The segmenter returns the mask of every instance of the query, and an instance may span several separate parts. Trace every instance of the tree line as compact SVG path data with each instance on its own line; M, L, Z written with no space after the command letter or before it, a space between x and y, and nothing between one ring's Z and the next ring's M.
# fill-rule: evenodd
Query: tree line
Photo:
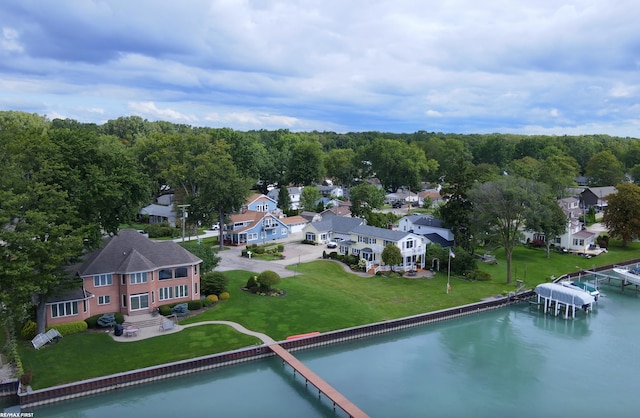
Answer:
M0 179L0 240L3 272L0 278L0 300L8 309L24 313L33 302L44 315L44 300L62 287L74 285L67 270L83 254L98 247L104 234L116 233L121 224L134 220L140 209L171 189L178 204L189 205L189 223L198 224L224 223L226 215L240 208L253 188L265 194L269 185L315 185L328 178L351 190L353 213L363 216L382 204L383 192L365 181L375 176L386 193L402 188L417 192L427 183L442 185L450 199L439 215L455 233L457 244L471 252L480 234L473 222L480 219L478 196L499 192L490 188L492 184L513 197L515 207L538 207L536 218L527 212L526 221L529 225L553 224L553 214L546 214L538 204L563 195L581 174L594 186L621 184L627 174L640 181L640 140L602 135L563 136L533 136L500 134L474 135L450 134L421 131L409 134L374 132L291 132L287 130L238 131L227 128L212 128L145 120L136 116L121 117L101 125L5 110L0 113L0 159L4 172ZM517 201L521 190L538 200ZM497 234L496 225L490 234Z

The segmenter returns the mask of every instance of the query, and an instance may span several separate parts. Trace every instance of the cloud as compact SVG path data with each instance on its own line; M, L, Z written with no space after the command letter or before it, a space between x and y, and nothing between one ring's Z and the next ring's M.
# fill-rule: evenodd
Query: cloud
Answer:
M21 109L27 101L41 112L75 115L83 120L95 121L122 116L127 112L184 123L272 129L377 130L396 132L431 130L454 132L607 129L638 137L634 106L640 103L638 75L640 50L636 28L640 10L631 0L607 4L594 0L578 0L568 3L546 0L524 0L516 4L465 0L420 2L380 0L324 1L315 0L259 1L193 0L183 4L165 0L58 1L6 0L0 4L0 22L6 22L0 40L0 105L7 109ZM100 115L87 109L104 109Z

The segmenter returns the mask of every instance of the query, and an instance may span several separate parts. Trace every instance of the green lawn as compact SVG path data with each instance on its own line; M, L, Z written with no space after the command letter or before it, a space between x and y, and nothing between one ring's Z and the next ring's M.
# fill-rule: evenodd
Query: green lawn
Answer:
M345 272L342 266L334 262L321 260L299 265L295 277L283 278L278 287L287 291L286 297L265 297L249 294L241 290L252 272L244 271L227 272L231 297L199 315L180 322L184 324L208 320L226 320L238 322L249 329L267 334L276 340L282 340L291 335L316 331L323 332L447 308L478 301L486 297L514 290L515 284L506 285L506 265L503 251L497 251L498 265L480 264L480 268L492 274L492 279L485 282L470 282L451 276L452 291L446 295L446 263L441 264L442 270L433 279L419 279L372 277L362 277ZM32 387L38 388L204 355L227 351L256 344L255 338L239 334L226 326L208 325L186 329L180 332L137 342L117 343L105 334L85 333L65 337L58 344L35 351L26 342L20 349L25 370L32 370L34 377ZM524 280L529 288L546 281L552 274L557 277L565 273L640 257L640 244L634 243L627 248L613 247L609 253L590 259L572 255L553 253L548 260L544 251L518 247L514 254L514 279Z
M258 339L238 332L225 325L204 325L185 329L180 332L134 342L117 342L110 336L105 333L91 332L66 336L56 344L37 350L27 347L26 343L19 349L25 372L30 369L33 373L33 381L31 386L36 389L125 371L227 351L260 343Z

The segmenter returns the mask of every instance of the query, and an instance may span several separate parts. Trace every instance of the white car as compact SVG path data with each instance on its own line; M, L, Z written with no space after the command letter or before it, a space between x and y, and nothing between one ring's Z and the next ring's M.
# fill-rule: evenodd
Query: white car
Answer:
M337 248L338 244L336 242L332 241L331 241L327 243L327 248Z

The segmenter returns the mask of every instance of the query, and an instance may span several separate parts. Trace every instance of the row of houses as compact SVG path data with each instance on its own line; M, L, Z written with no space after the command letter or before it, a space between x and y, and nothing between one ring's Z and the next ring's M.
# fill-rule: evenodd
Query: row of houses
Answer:
M90 316L118 311L126 315L148 312L163 304L200 299L200 259L172 241L164 242L151 241L136 230L121 230L118 235L107 237L101 249L87 256L82 264L75 266L72 274L81 281L77 289L50 298L46 305L47 325L86 319ZM336 242L336 251L357 257L371 274L386 267L382 260L382 251L388 245L396 245L400 250L403 259L397 267L406 270L427 267L426 250L428 244L436 243L446 248L454 245L453 234L438 220L429 215L413 214L402 217L395 228L378 228L367 225L363 219L351 217L347 207L338 207L327 210L320 214L287 217L278 209L276 200L261 194L253 194L238 213L232 214L221 232L225 241L231 245L244 245L285 239L298 231L307 242L324 245L330 242ZM572 197L558 200L567 217L567 231L561 236L551 238L554 244L574 252L588 253L596 247L596 234L585 229L579 218L589 206L600 210L606 206L606 196L616 192L615 188L590 189L580 198ZM547 237L535 232L525 232L525 239L546 241Z

